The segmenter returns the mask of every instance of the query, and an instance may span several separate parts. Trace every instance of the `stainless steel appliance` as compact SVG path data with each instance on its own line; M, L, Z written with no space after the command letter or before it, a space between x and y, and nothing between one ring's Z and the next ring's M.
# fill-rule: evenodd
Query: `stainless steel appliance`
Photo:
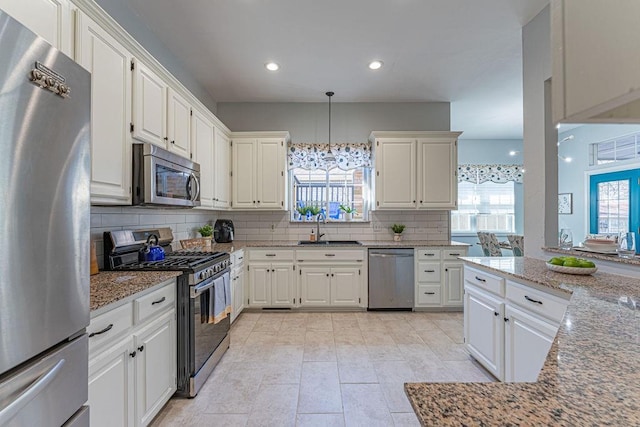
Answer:
M215 242L220 243L228 243L234 241L234 225L232 221L227 219L217 219L214 225L214 238Z
M217 323L209 323L208 317L211 298L215 283L219 278L230 281L230 257L228 253L216 252L201 252L189 250L172 251L171 246L173 235L170 228L113 231L104 233L105 270L167 270L184 272L177 280L177 336L178 362L177 394L194 398L229 346L230 316ZM159 244L165 249L165 260L138 262L138 251L151 235L159 236Z
M133 144L133 205L183 207L188 208L200 206L200 168L199 164L179 156L152 144L146 143Z
M82 405L88 400L88 349L85 328L89 325L90 111L90 74L63 54L4 13L0 11L0 175L0 193L3 197L0 218L0 426L33 426L88 425L88 408Z
M369 309L412 309L414 305L414 249L369 249Z

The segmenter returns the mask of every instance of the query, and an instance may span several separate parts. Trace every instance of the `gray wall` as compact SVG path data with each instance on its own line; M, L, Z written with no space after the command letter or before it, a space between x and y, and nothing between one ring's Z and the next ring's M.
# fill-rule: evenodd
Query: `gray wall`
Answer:
M522 156L523 144L523 140L459 140L458 145L458 164L522 164L523 160ZM524 229L523 219L524 217L524 199L523 184L514 184L515 208L515 220L516 234L522 234ZM469 256L482 256L481 248L476 243L478 240L477 235L459 234L452 234L453 240L463 242L470 244ZM509 155L510 150L519 152L514 156ZM500 240L507 240L504 236L500 235ZM511 255L511 253L505 251L503 255Z
M640 125L596 124L598 125L584 125L564 132L557 136L560 140L573 134L574 139L561 143L558 153L563 156L568 156L572 157L572 162L558 161L558 193L572 193L573 203L573 213L569 215L558 215L559 228L571 228L575 244L582 241L589 232L588 219L589 212L588 199L588 178L586 172L593 173L603 173L611 171L612 167L618 170L640 168L640 161L620 163L615 165L589 166L589 144L603 141L640 131Z
M377 130L387 131L404 130L416 131L421 130L446 131L450 129L450 103L332 103L331 142L365 142L372 131ZM266 131L289 130L293 142L326 142L328 137L328 102L324 103L227 103L219 102L216 116L233 131Z
M155 35L149 28L145 26L137 16L135 11L129 7L126 0L96 0L96 3L101 7L116 21L189 90L197 98L208 108L214 113L216 112L216 102L203 86L198 83L193 77L184 67L181 61L174 56Z

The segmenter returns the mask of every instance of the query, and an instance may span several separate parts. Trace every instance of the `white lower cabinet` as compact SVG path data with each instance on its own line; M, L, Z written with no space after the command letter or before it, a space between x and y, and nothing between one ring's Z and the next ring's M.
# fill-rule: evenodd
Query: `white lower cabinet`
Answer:
M544 363L557 331L557 327L534 316L530 315L519 309L507 305L505 312L505 369L504 380L508 382L535 382Z
M233 323L235 320L244 309L245 305L245 283L244 260L244 250L239 250L231 253L231 263L232 267L230 276L231 280L231 297L232 303L231 322Z
M300 306L329 306L331 302L331 289L330 268L318 267L300 267L300 285L301 293Z
M464 333L467 349L486 369L499 379L503 379L504 330L503 320L504 302L470 286L466 287L464 317Z
M568 298L548 293L524 283L517 283L507 279L505 289L505 277L467 266L464 269L464 334L466 346L471 355L499 380L510 382L535 382L543 366L556 334L568 303Z
M101 427L120 426L127 427L134 426L134 403L135 399L134 392L134 369L135 363L130 354L133 350L133 340L130 336L125 339L116 343L107 350L91 358L89 362L89 385L90 425L94 427Z
M421 309L462 308L464 303L463 292L464 284L463 277L464 263L457 258L466 256L467 248L462 246L458 248L416 248L415 253L415 297L414 308Z
M336 306L347 306L351 307L359 305L361 300L360 295L360 283L361 269L354 267L338 267L336 268L331 268L331 287L330 292L331 300L331 305Z
M288 263L251 263L249 266L249 273L250 289L248 302L250 306L259 307L292 307L295 303L293 265Z
M147 426L176 391L177 365L175 299L166 295L175 295L175 279L171 279L152 291L117 306L92 318L88 329L89 337L89 390L90 426ZM141 319L133 323L132 318Z

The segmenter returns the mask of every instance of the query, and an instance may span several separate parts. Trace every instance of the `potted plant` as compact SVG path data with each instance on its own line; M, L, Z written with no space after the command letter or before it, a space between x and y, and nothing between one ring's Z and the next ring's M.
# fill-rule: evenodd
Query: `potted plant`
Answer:
M303 206L298 206L296 209L297 215L298 213L298 218L296 219L302 220L306 219L308 208L307 206L301 205Z
M308 206L307 209L307 219L308 217L311 221L315 221L316 217L321 211L320 207L316 206Z
M205 224L205 225L199 228L198 232L202 237L204 241L206 247L210 247L212 242L213 227L209 224Z
M355 208L353 208L340 204L339 208L344 214L345 221L351 221L353 217L353 216L356 212Z
M394 233L394 241L398 242L402 240L402 234L406 226L402 224L394 224L390 227Z

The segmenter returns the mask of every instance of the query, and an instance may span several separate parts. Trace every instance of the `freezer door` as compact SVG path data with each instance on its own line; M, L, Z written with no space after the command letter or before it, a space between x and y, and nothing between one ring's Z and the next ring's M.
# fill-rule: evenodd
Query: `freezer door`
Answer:
M4 13L0 12L0 153L0 193L2 198L0 216L0 375L83 330L89 324L89 268L90 104L90 74Z
M86 334L69 343L59 346L0 380L0 426L6 427L31 426L60 426L67 422L86 401L88 393L88 340Z

